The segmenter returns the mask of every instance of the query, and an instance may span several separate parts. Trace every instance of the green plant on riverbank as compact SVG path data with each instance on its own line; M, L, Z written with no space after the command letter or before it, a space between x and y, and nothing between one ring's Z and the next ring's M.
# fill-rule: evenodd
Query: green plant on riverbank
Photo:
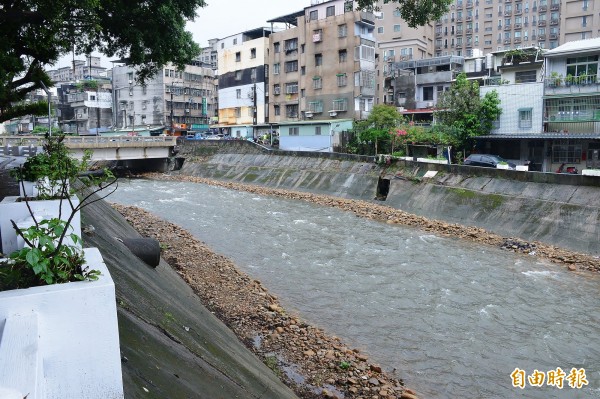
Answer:
M282 377L282 373L280 369L279 369L277 357L273 355L267 355L269 356L265 356L264 364L270 369L280 378Z
M348 370L350 368L351 364L349 362L345 361L341 361L339 365L340 368L344 370Z

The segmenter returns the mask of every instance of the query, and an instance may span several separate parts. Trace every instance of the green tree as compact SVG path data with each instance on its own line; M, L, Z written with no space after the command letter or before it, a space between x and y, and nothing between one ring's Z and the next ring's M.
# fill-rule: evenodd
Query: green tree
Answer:
M366 120L357 123L358 126L359 140L363 142L373 142L375 146L375 154L379 153L379 142L388 142L391 140L390 131L400 125L403 119L402 115L397 110L394 106L382 104L376 104L373 108Z
M449 4L453 4L454 0L384 0L384 3L398 3L398 9L402 18L407 22L408 26L413 28L422 26L426 24L430 21L439 19L444 14L448 11ZM378 0L358 0L358 9L374 9Z
M479 93L479 86L477 82L467 80L466 74L461 73L448 91L444 92L438 100L435 116L439 123L449 128L454 136L453 140L459 148L466 149L471 147L475 136L487 134L491 131L493 122L501 115L500 101L495 90L488 93L481 99Z
M61 56L73 51L79 54L90 54L95 50L109 57L118 57L138 68L138 79L142 82L154 74L169 61L181 68L200 53L200 48L193 40L190 32L185 31L185 22L196 17L196 8L205 6L204 0L41 0L22 1L5 0L0 6L0 93L0 122L11 118L28 114L43 114L47 107L43 102L30 104L25 101L28 92L43 87L42 83L48 87L52 85L44 70L45 66L54 64Z

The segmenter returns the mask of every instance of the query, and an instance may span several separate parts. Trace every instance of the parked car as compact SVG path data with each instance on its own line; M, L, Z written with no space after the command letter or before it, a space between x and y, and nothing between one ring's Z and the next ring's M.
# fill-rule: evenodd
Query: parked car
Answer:
M508 168L512 170L516 170L516 164L508 161L497 155L483 154L470 154L464 161L464 165L472 166L487 167L496 168L498 164L508 164Z

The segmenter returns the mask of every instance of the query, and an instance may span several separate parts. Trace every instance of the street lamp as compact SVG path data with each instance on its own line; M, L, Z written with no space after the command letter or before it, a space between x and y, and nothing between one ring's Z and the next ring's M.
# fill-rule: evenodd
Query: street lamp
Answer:
M40 82L42 88L47 95L48 97L48 118L49 136L53 135L52 134L51 125L51 93L44 83L41 80Z

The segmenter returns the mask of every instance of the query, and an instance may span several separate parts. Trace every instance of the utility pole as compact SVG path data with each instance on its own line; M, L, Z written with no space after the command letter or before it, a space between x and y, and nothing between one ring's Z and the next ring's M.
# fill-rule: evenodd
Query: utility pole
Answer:
M174 86L174 82L171 83L170 98L170 132L172 137L174 134L174 124L173 117L174 119L173 110L173 96Z

